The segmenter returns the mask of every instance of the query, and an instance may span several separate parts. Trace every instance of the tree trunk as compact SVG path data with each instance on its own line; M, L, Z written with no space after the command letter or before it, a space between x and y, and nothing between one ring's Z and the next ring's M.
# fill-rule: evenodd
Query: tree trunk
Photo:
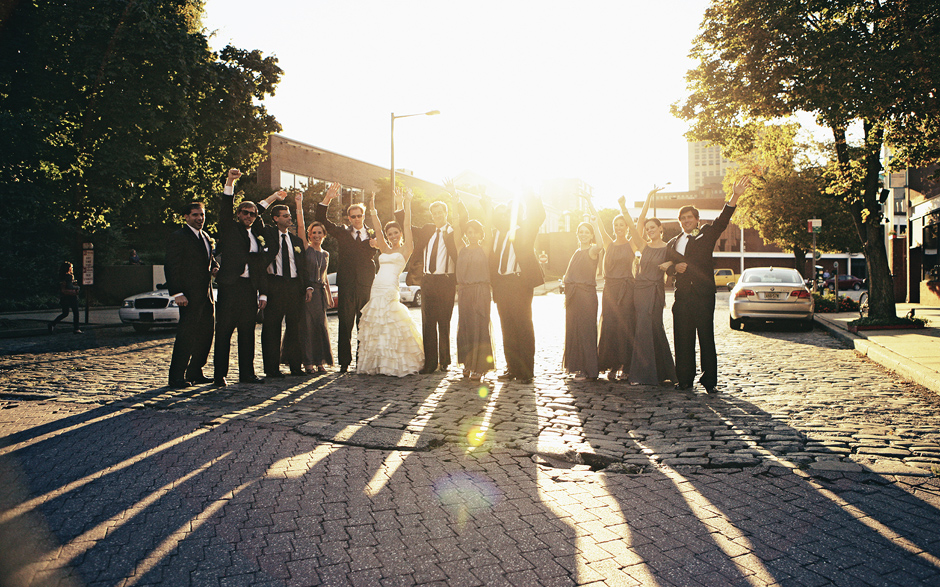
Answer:
M879 174L881 170L880 154L884 132L881 127L866 120L863 124L865 133L865 154L862 159L864 165L865 173L860 186L856 183L842 197L848 203L863 246L868 272L869 304L869 317L876 319L897 319L897 314L894 297L893 281L890 272L882 222L883 214L881 206L877 199ZM832 127L835 139L835 146L840 172L844 179L851 176L851 168L850 157L844 128ZM855 196L850 192L860 188L861 198Z
M806 259L806 251L798 247L794 247L793 251L794 257L794 268L798 271L806 278L812 277L812 269L809 274L807 274Z

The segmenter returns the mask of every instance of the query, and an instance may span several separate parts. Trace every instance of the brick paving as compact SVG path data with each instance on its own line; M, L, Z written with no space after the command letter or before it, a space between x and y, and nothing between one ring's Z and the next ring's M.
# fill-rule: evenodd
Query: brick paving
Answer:
M470 384L457 371L402 379L332 374L288 379L273 384L167 390L164 386L173 333L131 334L120 328L83 335L1 340L0 346L0 584L31 585L858 585L940 584L940 480L940 402L936 396L863 358L824 332L729 331L721 309L716 318L723 394L710 395L606 382L573 382L561 370L560 296L537 297L538 370L534 384Z

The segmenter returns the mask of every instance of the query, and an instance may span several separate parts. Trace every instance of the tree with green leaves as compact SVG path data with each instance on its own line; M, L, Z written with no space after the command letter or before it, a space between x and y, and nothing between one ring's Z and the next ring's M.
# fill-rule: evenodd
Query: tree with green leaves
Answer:
M814 114L818 123L832 132L835 155L833 167L825 174L825 191L847 204L867 258L870 292L870 316L887 320L897 317L884 239L880 199L881 146L891 144L904 164L917 165L940 158L938 135L940 72L940 14L934 2L916 2L908 0L841 0L837 2L794 0L715 0L705 13L701 34L695 40L691 55L699 64L687 76L690 96L672 107L674 114L691 122L690 138L717 143L731 153L749 152L767 120L777 120L800 112ZM855 145L849 141L850 131L857 128L862 137Z
M282 73L274 58L228 46L217 54L210 50L202 26L202 0L51 0L44 2L15 2L0 27L0 196L18 223L0 235L0 244L7 253L0 262L0 301L17 297L19 288L42 290L45 286L39 266L67 258L75 261L81 241L95 241L97 255L139 228L164 226L173 220L182 202L207 198L216 192L227 167L250 169L262 159L267 135L281 128L262 106L263 99L273 93ZM32 268L23 282L24 265Z
M808 231L807 220L815 218L822 220L823 230L817 236L816 243L817 249L826 252L858 251L862 248L848 207L844 202L825 193L824 167L819 167L813 146L796 142L798 124L767 125L758 136L753 150L737 158L738 167L726 175L725 183L730 187L739 176L760 170L749 189L739 200L736 221L741 227L756 229L763 240L794 254L794 267L808 277L813 275L812 265L807 268L806 253L812 249L813 235Z

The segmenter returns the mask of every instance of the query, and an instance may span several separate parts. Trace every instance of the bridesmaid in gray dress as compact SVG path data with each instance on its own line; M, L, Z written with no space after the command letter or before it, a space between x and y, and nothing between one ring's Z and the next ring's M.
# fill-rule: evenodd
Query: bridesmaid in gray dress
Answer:
M486 230L483 224L476 220L468 220L466 208L458 196L457 205L459 219L455 231L455 243L458 250L456 268L458 298L457 361L463 365L463 377L477 382L494 367L490 313L492 308L488 253L492 248L489 242L492 231ZM482 201L486 224L491 226L488 202ZM453 195L458 194L449 181L446 185Z
M612 223L614 234L613 239L603 225L598 223L605 251L603 262L605 280L601 304L601 315L599 323L598 356L599 372L607 372L608 381L627 381L632 359L635 327L634 292L634 266L636 258L634 246L628 239L632 237L632 220L625 208L625 198L621 197L619 201L622 214L615 217ZM596 212L589 200L590 211L596 216Z
M597 319L598 301L595 278L601 247L595 243L595 229L587 222L580 224L577 231L579 247L572 256L563 280L565 287L566 329L563 365L569 373L577 373L575 380L596 380L598 376Z
M300 326L300 337L302 361L308 373L326 373L325 365L333 365L333 360L326 320L326 310L335 305L327 278L327 270L329 263L329 252L322 249L322 242L326 235L326 228L322 223L315 221L305 231L302 203L302 194L297 194L297 210L298 233L305 235L304 241L305 245L304 259L307 265L307 272L313 284L314 289L312 297L305 305L304 318Z
M664 328L663 319L665 300L664 275L669 266L682 261L683 257L668 247L662 238L663 231L661 222L657 218L645 219L651 199L658 190L653 190L648 196L638 222L644 229L646 239L635 226L634 239L641 251L640 266L635 278L635 293L636 325L633 354L629 380L630 384L649 385L658 385L668 381L675 382L676 378L674 361Z

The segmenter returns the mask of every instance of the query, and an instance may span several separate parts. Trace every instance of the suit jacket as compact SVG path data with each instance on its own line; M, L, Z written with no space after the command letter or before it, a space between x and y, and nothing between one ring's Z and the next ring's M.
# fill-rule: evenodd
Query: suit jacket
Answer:
M214 258L208 252L204 242L200 240L189 226L185 226L172 233L168 239L165 261L166 286L170 295L181 293L189 300L195 303L204 298L211 304L213 300L211 289L211 271L219 266ZM209 236L200 231L207 240Z
M727 227L736 208L726 204L718 218L712 223L699 227L699 234L691 239L687 244L684 256L688 266L685 272L678 274L672 266L669 271L669 275L675 275L676 295L680 297L690 295L713 296L715 291L713 254L715 245L718 239ZM674 252L681 234L669 241L668 245Z
M437 229L436 225L431 222L422 226L412 226L412 237L414 244L414 249L408 265L410 277L413 272L420 270L420 275L424 274L425 263L424 261L428 246ZM457 251L453 229L449 225L444 228L451 230L443 233L443 243L446 248L447 255L456 270L456 261ZM404 210L397 210L394 217L400 224L404 224Z
M539 230L546 217L544 208L540 200L536 198L528 198L526 202L525 218L521 221L517 228L513 244L516 260L520 269L520 275L525 285L533 288L544 284L544 274L534 249L535 241ZM490 258L490 271L492 279L498 275L500 258L499 254L492 254ZM498 242L494 237L493 246L498 247Z
M321 203L316 206L316 219L326 226L328 234L332 236L337 240L339 249L339 263L337 273L337 287L341 291L345 288L371 288L377 269L376 262L377 250L371 247L367 239L357 243L352 234L352 228L344 225L340 226L333 223L327 218L327 207Z
M266 266L273 258L258 237L267 242L264 223L259 214L250 228L258 243L259 251L255 253L250 253L250 238L242 223L234 219L234 195L223 194L219 225L220 243L218 249L221 259L221 264L216 280L221 285L232 285L243 274L245 265L249 265L249 274L253 287L262 293L267 294ZM258 207L259 212L263 209Z
M262 269L267 282L273 277L268 271L269 265L275 261L280 248L280 233L276 226L264 226L262 233L262 238L264 239L266 251L262 257L263 261ZM307 271L306 262L304 251L304 244L300 237L290 232L287 233L290 246L294 251L294 257L297 273L297 277L305 288L313 287L313 283Z

